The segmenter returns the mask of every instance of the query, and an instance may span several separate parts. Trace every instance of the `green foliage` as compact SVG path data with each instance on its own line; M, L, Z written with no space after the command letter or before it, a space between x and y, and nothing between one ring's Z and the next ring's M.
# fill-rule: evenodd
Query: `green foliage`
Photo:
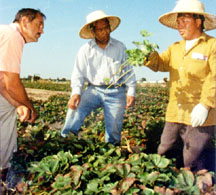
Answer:
M14 156L12 163L14 168L24 173L24 179L28 185L25 194L70 194L83 195L98 194L102 195L115 194L159 194L155 187L161 188L172 191L178 189L179 193L184 194L198 194L199 190L196 185L197 176L191 172L176 169L174 159L169 159L155 153L159 142L159 132L161 133L163 128L165 111L168 100L168 89L159 87L151 88L137 87L137 93L138 95L135 107L126 111L123 126L121 146L116 147L111 144L104 142L104 132L105 128L103 120L104 118L102 108L91 114L86 119L82 128L82 135L80 139L72 134L66 138L61 137L59 124L63 125L66 113L68 96L53 96L46 102L37 101L33 103L39 113L39 118L35 123L31 125L27 123L19 123L18 140L19 150ZM154 152L151 145L155 146Z
M121 64L118 70L112 76L113 78L116 74L117 75L119 76L116 82L114 83L110 83L111 79L112 78L105 78L104 81L108 86L109 84L108 88L112 86L113 85L121 86L127 82L134 74L132 71L134 69L130 68L129 70L125 71L124 72L124 68L129 64L131 66L142 66L144 65L144 61L147 59L151 52L155 51L155 49L159 49L159 46L155 43L150 43L150 41L145 38L151 35L151 33L149 33L145 30L142 30L140 33L143 38L144 38L143 41L137 42L139 41L133 41L133 44L137 47L134 49L130 49L126 50L127 56L127 58L125 62ZM123 81L120 80L124 77Z
M128 55L128 56L127 60L130 65L139 66L143 66L145 60L149 55L152 52L156 50L154 49L159 49L159 46L155 43L150 43L150 41L144 38L151 36L152 33L147 32L146 30L142 30L140 33L144 39L142 40L144 41L133 41L133 44L137 47L134 49L130 49L126 51Z
M70 82L66 82L58 83L54 82L36 81L32 82L28 80L22 80L22 82L25 88L29 88L42 89L48 90L61 91L71 91L71 89Z
M125 72L122 72L126 65L128 64L132 66L143 66L144 60L148 57L151 52L155 51L155 49L159 49L159 47L156 43L152 43L148 40L145 38L151 36L152 33L147 32L146 30L142 30L140 33L143 39L142 41L135 41L131 42L137 47L134 49L130 49L126 50L126 52L128 56L126 61L122 64L114 75L111 75L114 77L115 75L119 75L119 78L117 82L121 80L121 78L126 77L125 81L119 84L122 85L134 75L132 74L131 73L132 69L129 70ZM48 90L63 91L71 91L70 82L63 82L55 83L57 82L40 81L42 80L32 82L28 80L22 80L24 87L29 88L44 89ZM112 78L105 78L104 81L106 85L112 85L117 83L110 83L111 79Z
M186 169L182 169L180 173L178 174L176 182L177 182L176 187L185 193L189 195L193 195L194 194L198 195L201 194L199 189L196 184L195 176L194 175L191 171Z

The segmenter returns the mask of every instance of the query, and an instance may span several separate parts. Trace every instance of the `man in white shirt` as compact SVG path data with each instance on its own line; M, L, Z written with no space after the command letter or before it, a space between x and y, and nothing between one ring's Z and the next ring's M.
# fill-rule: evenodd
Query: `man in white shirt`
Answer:
M127 108L133 105L135 101L135 95L136 81L132 66L126 65L120 73L117 73L122 63L124 63L127 57L125 52L126 48L123 43L110 37L110 33L116 29L120 23L120 18L116 16L108 16L102 11L98 10L91 13L86 18L87 22L81 29L79 34L81 38L88 39L92 39L88 43L84 44L80 49L77 55L74 68L72 75L71 82L72 91L71 98L68 103L69 108L67 114L65 124L62 131L62 136L64 137L71 132L77 135L79 130L82 125L85 118L92 111L100 107L104 108L104 113L106 125L105 141L115 145L119 145L121 141L121 132L125 108ZM82 94L82 89L86 81L89 85L88 87ZM120 79L119 78L123 73L128 71L128 73ZM123 81L124 85L119 86ZM127 88L127 98L125 93ZM110 88L107 86L113 84Z

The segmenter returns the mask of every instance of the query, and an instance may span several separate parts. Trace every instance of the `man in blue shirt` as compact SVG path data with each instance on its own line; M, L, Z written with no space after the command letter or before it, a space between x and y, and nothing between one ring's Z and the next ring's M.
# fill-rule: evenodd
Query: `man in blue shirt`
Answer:
M86 116L90 114L90 112L100 107L104 108L104 113L106 126L105 141L115 145L119 145L121 141L121 132L125 108L127 108L133 105L135 101L135 95L136 81L132 66L126 64L120 73L118 72L120 68L127 58L125 45L119 41L110 37L110 33L116 29L120 23L120 18L116 16L108 16L102 11L98 10L89 14L86 19L87 20L86 24L82 27L79 33L80 37L86 39L91 39L88 43L84 44L80 49L77 55L74 68L71 79L72 94L68 104L69 108L67 114L65 124L62 131L62 136L64 137L71 132L77 135L79 130L83 123ZM88 87L83 93L82 90L85 83L88 83ZM119 76L127 72L129 73L119 79ZM125 85L118 85L122 83ZM107 87L110 85L111 83L111 87ZM127 96L125 93L127 90Z

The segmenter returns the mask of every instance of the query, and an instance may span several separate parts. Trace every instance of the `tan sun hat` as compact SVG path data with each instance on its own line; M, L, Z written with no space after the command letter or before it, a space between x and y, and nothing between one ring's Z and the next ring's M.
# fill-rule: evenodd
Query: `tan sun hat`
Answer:
M111 16L107 15L102 11L100 9L89 14L86 18L86 24L80 29L79 36L82 38L86 39L90 39L94 38L94 35L91 28L90 29L90 24L91 24L96 21L99 20L106 18L109 20L110 28L111 28L111 32L115 30L118 26L120 23L120 18L116 16Z
M202 15L205 17L204 26L204 27L206 31L211 30L216 28L216 16L215 16L211 14L205 13L205 8L203 4L203 3L198 0L178 0L176 3L176 5L172 11L163 15L159 17L159 21L164 25L174 29L177 29L177 14L180 13L189 13Z

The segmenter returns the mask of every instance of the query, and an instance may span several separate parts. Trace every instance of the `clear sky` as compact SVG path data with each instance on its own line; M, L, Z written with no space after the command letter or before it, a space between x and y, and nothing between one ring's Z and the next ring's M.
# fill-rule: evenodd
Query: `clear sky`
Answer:
M26 44L24 48L21 69L21 77L37 74L43 78L63 78L70 79L76 54L81 45L88 41L80 38L78 34L80 29L86 22L86 16L91 12L97 10L103 10L106 14L119 16L121 19L121 24L115 31L111 33L111 36L123 42L128 49L135 48L131 41L138 41L143 40L139 32L144 29L152 33L152 36L148 38L151 42L157 43L160 47L159 52L163 51L171 44L176 41L181 39L177 31L166 27L159 23L158 17L167 12L169 12L175 7L175 0L0 0L0 24L8 24L12 22L18 10L22 8L31 8L40 9L46 16L44 32L38 43L32 43ZM148 81L153 80L161 80L165 77L169 77L168 73L156 73L145 67L135 68L137 80L145 77ZM216 15L216 0L202 0L205 6L205 11L212 14ZM216 30L206 32L211 35L216 36Z

